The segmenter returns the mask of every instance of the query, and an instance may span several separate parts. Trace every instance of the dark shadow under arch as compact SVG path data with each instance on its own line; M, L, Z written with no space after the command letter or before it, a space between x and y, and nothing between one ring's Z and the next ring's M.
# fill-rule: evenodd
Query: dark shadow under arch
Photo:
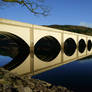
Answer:
M37 42L34 47L34 52L37 57L41 60L47 62L49 62L55 58L56 58L59 53L61 49L60 43L59 43L57 39L52 36L45 36L43 37L39 40Z
M65 40L64 45L64 53L68 56L72 56L74 53L76 49L76 44L73 38L69 38Z
M26 59L29 54L30 50L28 45L24 40L17 36L11 33L7 32L0 32L0 50L3 52L0 52L0 55L4 56L8 56L12 58L12 60L7 63L6 63L1 67L4 67L6 69L11 70L17 67L18 66Z
M80 39L78 45L78 49L80 53L83 53L84 52L86 47L86 43L85 43L84 39Z
M87 47L88 51L91 51L92 45L91 40L88 40L87 43Z

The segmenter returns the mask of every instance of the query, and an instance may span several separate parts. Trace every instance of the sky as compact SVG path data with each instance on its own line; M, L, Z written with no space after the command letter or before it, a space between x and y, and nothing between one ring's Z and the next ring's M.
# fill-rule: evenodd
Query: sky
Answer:
M90 25L92 26L91 23L92 25L92 0L45 0L44 4L48 6L50 8L50 12L49 16L39 16L41 15L36 16L30 13L30 11L26 9L27 8L22 6L16 5L10 6L2 9L1 7L0 12L0 18L3 18L13 20L24 22L32 24L41 25L50 25L54 24L65 25L79 25L85 23L83 24L87 23L85 24Z

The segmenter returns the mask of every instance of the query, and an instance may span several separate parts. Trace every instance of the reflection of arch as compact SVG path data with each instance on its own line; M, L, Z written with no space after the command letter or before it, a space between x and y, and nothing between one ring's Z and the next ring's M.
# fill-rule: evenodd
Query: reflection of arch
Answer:
M74 53L76 49L76 45L75 41L71 38L69 38L65 40L64 45L64 53L68 56L72 56Z
M48 62L52 60L57 57L57 56L59 53L61 49L61 47L59 43L56 38L55 38L51 36L46 36L42 38L35 44L34 51L36 56L41 60Z
M9 70L13 69L19 65L25 60L28 55L30 51L29 46L28 47L27 43L24 43L26 42L19 37L13 34L6 32L0 32L0 50L1 50L0 54L4 56L8 56L12 58L12 60L4 65L5 66L1 66Z
M78 47L79 52L82 53L83 53L86 47L86 44L84 40L82 39L80 39Z
M91 40L88 40L87 44L87 48L89 52L90 51L92 46L90 45L92 45Z

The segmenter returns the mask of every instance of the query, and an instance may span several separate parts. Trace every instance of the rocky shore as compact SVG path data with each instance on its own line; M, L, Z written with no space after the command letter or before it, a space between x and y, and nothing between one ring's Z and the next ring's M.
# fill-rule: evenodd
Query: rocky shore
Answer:
M2 68L0 68L0 92L75 92L71 90L69 90L65 87L59 86L55 86L51 84L44 81L39 80L31 78L32 77L28 78L28 76L25 76L21 77L16 74L10 73L9 71Z

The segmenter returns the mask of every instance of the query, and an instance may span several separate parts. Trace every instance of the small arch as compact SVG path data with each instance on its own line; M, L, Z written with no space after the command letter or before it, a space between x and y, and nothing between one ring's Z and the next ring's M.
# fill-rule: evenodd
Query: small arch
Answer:
M75 39L69 38L65 40L64 45L64 53L68 56L72 56L74 53L76 49L76 44L74 40Z
M37 42L34 47L34 52L37 57L41 60L46 62L50 62L51 61L55 58L56 58L59 53L61 49L61 47L58 41L55 37L51 36L45 36L43 37L39 40Z
M89 41L88 39L87 43L87 47L88 51L91 51L92 44L90 39Z
M79 52L82 53L84 52L86 47L86 43L85 43L84 39L80 39L79 41L78 48Z

